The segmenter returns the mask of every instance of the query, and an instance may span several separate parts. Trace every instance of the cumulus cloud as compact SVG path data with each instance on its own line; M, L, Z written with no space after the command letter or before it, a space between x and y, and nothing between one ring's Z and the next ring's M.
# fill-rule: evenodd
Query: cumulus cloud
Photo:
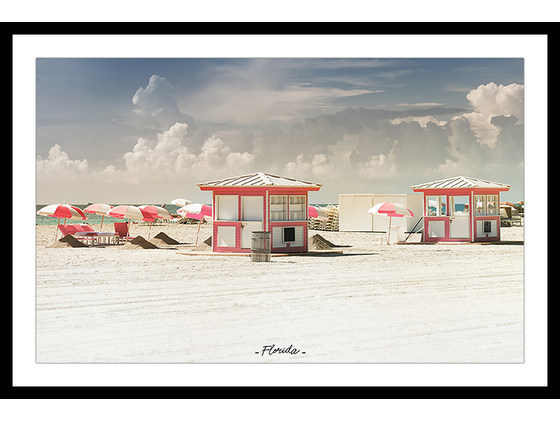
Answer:
M492 174L517 174L523 162L523 86L514 84L506 86L493 83L479 86L466 95L473 111L458 108L434 107L404 110L349 108L330 114L324 113L281 128L269 129L250 127L221 127L212 133L200 129L194 130L177 107L174 87L164 78L154 75L146 87L138 89L133 98L136 115L160 128L156 132L144 131L117 161L97 172L90 167L87 160L72 159L57 145L52 147L47 158L37 157L37 176L44 180L62 181L88 177L92 182L110 184L133 184L137 186L187 182L190 189L196 190L196 182L256 171L264 171L321 183L333 195L342 192L376 189L401 181L404 191L424 177L447 177L461 174L493 179ZM333 91L328 92L308 91L303 86L284 93L295 98L300 88L301 102L306 103L309 95L314 98L351 94ZM282 99L277 96L269 105L273 109ZM180 118L164 126L172 118ZM228 108L234 108L232 102L228 102Z
M37 179L44 182L49 181L69 181L79 179L87 176L88 170L88 162L86 159L80 160L72 160L66 152L62 151L60 145L56 144L49 150L48 157L44 159L40 156L37 157Z
M295 160L287 163L284 167L284 174L291 175L302 178L312 177L321 178L331 178L339 174L335 165L335 164L331 158L325 154L315 154L310 156L306 156L303 154L298 154Z
M175 122L187 122L192 128L194 121L190 116L181 112L177 105L177 88L164 77L154 74L150 78L146 87L139 87L133 97L132 102L135 107L133 111L136 117L136 124L144 128L149 128L157 130L161 130L168 127Z
M509 85L497 85L494 81L485 85L481 85L468 93L466 97L476 111L487 116L498 116L502 115L507 116L514 115L518 120L518 124L523 124L524 116L524 89L523 85L514 83Z
M397 147L399 141L395 140L391 149L387 154L381 153L377 155L373 155L369 156L366 162L360 164L357 169L360 175L361 175L367 179L383 179L397 176L398 172L395 151L396 145Z
M475 110L474 112L465 114L461 116L468 120L473 131L476 135L479 142L492 148L496 145L500 131L500 127L492 123L492 119L497 116L515 116L518 125L522 125L524 118L524 86L519 84L499 85L492 82L485 85L481 85L468 93L466 97Z
M119 169L112 165L107 167L97 175L106 180L111 180L115 174L119 174L121 181L136 184L147 182L175 180L190 177L202 178L207 177L213 177L218 173L222 173L234 170L237 171L245 169L253 163L254 157L252 153L247 151L233 151L225 142L219 138L212 136L205 140L199 152L195 152L190 146L192 141L188 133L188 125L184 123L176 123L167 130L158 134L155 139L139 138L131 151L125 153L122 158L125 168Z

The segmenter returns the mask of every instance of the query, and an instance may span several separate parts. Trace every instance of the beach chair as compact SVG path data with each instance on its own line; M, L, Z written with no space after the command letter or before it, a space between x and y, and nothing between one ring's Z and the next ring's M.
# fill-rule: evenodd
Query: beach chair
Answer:
M78 225L68 224L64 224L60 225L59 223L58 228L61 232L63 236L63 237L67 235L71 235L75 238L85 243L86 243L91 240L91 236L89 237L79 235L78 237L75 233L79 232L84 230Z
M79 227L79 231L88 233L88 235L94 235L99 233L93 229L89 224L76 224L75 226Z
M124 222L115 222L114 225L115 231L122 243L126 242L128 240L134 239L134 237L129 236L129 232L128 223Z
M74 235L78 230L74 225L70 224L66 224L64 225L63 225L68 234Z
M58 228L61 232L63 236L65 236L69 234L71 234L66 225L62 224L60 224L59 223Z

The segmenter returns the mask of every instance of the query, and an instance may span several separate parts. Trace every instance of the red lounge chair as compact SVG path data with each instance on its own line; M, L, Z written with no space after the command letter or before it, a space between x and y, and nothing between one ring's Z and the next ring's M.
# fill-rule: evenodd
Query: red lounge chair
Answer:
M87 236L92 236L99 235L100 233L96 231L88 224L76 224L73 226L78 227L79 227L79 230L77 231L84 232L83 234Z
M76 236L77 231L78 232L83 231L83 229L77 225L69 224L65 224L67 225L58 225L58 228L61 232L63 236L69 235L69 234L76 238L77 239L87 244L87 241L91 239L86 237L84 236Z
M61 232L63 236L65 236L69 234L71 234L66 225L60 224L59 223L58 228Z
M69 234L74 235L77 231L81 230L77 228L72 224L67 224L65 225L61 225L58 227L62 226L64 227L67 233L65 234Z
M121 240L126 241L132 239L134 239L134 237L129 236L128 223L124 222L115 222L114 225L115 231Z

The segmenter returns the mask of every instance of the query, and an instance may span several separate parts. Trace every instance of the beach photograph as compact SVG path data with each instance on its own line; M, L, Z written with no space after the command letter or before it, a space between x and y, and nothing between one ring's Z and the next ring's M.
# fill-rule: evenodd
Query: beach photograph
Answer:
M310 364L376 364L382 369L403 365L461 365L465 375L470 364L522 365L527 361L526 292L526 195L525 85L527 62L522 56L353 55L219 54L208 55L41 55L34 59L36 113L34 155L35 175L34 222L33 279L28 287L33 290L34 362L40 366L70 372L73 364L160 364L240 364L291 372Z

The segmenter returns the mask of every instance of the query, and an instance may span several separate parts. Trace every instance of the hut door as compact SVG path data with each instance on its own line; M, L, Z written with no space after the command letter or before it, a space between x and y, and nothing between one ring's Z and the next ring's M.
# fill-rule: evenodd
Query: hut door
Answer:
M241 249L250 249L251 245L252 231L263 231L263 225L264 196L241 196L241 214L242 218L241 231Z
M469 196L450 196L451 213L449 220L449 238L464 239L470 237L469 225Z

